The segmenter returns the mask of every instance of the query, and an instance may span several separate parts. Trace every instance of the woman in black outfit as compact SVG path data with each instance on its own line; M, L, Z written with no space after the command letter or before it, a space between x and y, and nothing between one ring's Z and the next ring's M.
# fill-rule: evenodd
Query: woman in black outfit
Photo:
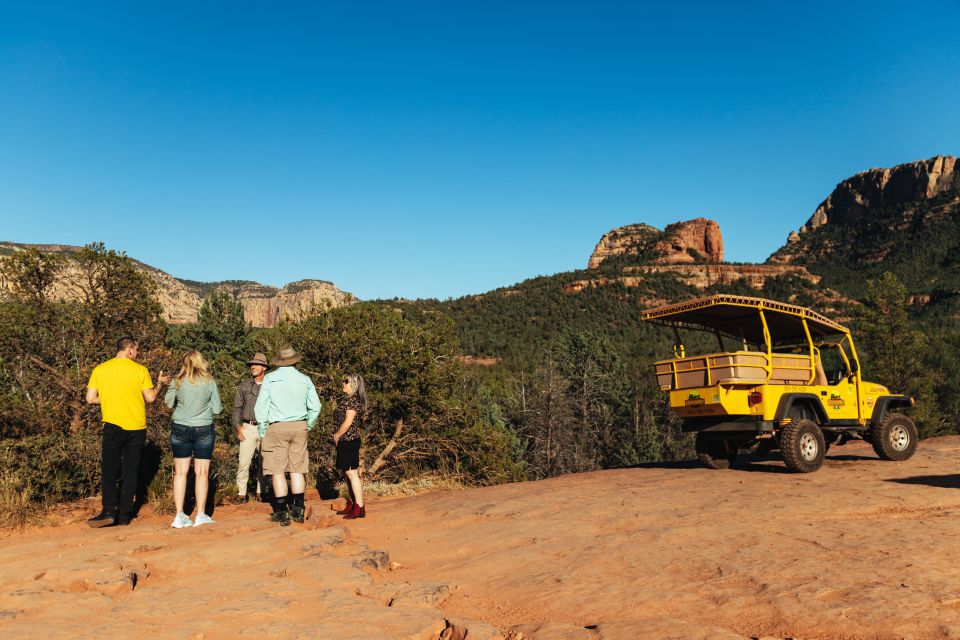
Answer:
M344 377L342 389L343 395L338 401L334 416L335 424L339 427L332 437L336 446L336 468L345 473L350 496L344 509L337 512L346 519L365 518L365 510L359 468L360 436L367 404L364 380L359 374L352 374Z

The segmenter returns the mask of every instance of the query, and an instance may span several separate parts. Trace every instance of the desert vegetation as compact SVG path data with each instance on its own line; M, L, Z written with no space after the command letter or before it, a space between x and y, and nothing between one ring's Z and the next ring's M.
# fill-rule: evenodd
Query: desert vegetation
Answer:
M650 274L642 286L605 285L571 293L563 288L582 272L541 277L483 295L445 301L380 301L320 310L269 329L254 329L245 322L242 305L226 291L209 291L194 325L165 324L150 281L127 256L95 243L69 256L27 249L9 256L6 271L13 285L0 304L0 495L4 524L16 526L35 520L45 505L96 495L99 488L99 410L82 402L87 378L94 365L112 356L115 337L130 333L141 340L141 360L155 376L159 370L175 371L181 353L194 347L209 357L227 407L231 406L236 384L247 375L245 359L256 350L274 354L281 344L291 344L305 355L301 368L315 380L323 405L320 421L310 436L315 484L331 489L333 480L330 422L340 378L347 372L359 371L368 379L371 407L363 455L368 480L384 487L399 483L492 484L691 457L693 447L653 383L649 365L669 352L672 337L639 321L639 311L653 301L671 301L702 294L671 274ZM960 334L939 310L918 307L900 275L885 272L853 286L840 311L855 328L866 376L919 398L915 415L924 436L956 433ZM164 407L148 406L148 439L140 497L162 511L171 509L169 418ZM785 299L816 306L824 290L789 274L768 280L762 291L741 282L721 288L725 291ZM232 488L238 444L226 410L217 420L218 441L211 475L220 501ZM464 365L462 355L495 356L492 366ZM66 259L78 261L68 280L61 277ZM73 287L72 302L63 302L62 287ZM600 268L613 271L624 266L613 260Z

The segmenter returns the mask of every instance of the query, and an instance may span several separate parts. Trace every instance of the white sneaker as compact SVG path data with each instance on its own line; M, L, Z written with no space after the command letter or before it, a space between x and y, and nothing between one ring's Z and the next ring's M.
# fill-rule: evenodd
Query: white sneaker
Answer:
M179 512L175 517L171 525L172 528L183 528L193 526L193 522L185 513Z
M207 524L212 524L216 522L209 516L201 512L197 516L193 524L194 527L196 527Z

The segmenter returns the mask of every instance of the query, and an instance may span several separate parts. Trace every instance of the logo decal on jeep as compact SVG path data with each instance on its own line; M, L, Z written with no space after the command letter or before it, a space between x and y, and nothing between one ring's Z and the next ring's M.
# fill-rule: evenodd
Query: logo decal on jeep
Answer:
M691 392L685 402L685 406L689 407L693 407L700 406L704 405L704 399L701 397L699 392Z
M831 393L828 403L834 410L838 410L845 405L845 401L843 399L839 394L835 393Z

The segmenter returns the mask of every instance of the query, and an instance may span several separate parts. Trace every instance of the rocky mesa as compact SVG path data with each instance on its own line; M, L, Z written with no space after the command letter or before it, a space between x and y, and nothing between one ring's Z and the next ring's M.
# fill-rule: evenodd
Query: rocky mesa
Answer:
M616 283L629 287L641 286L650 274L667 273L700 290L719 285L726 286L742 281L752 288L761 289L768 279L786 275L795 275L812 284L818 284L821 278L808 272L803 266L782 264L748 265L724 264L723 238L719 225L716 221L701 217L668 225L663 231L646 224L636 224L615 228L601 238L588 262L588 269L595 270L614 261L624 263L616 274L605 274L573 281L564 286L565 292L575 293L588 288Z
M588 268L595 269L611 258L624 257L661 264L687 264L697 262L719 263L724 261L722 233L717 222L706 218L697 218L693 220L668 225L663 231L646 224L634 224L616 228L605 234L597 244L588 262Z
M862 256L869 261L878 262L887 256L898 233L914 226L929 226L960 210L960 167L955 156L936 156L931 159L903 164L890 168L874 168L855 175L839 183L830 195L820 204L806 223L799 230L789 234L786 245L772 254L768 260L769 264L810 263L833 253L844 244L852 244L872 230L887 232L890 241L887 247L875 246L871 256Z
M330 282L312 279L296 281L279 288L250 281L231 281L204 283L179 279L159 269L138 261L133 262L156 284L156 296L162 307L165 320L173 324L194 323L204 298L214 291L226 291L236 296L243 307L246 321L256 327L272 327L282 318L296 319L314 308L334 308L351 304L357 300L352 294L342 291ZM5 256L29 248L64 255L68 258L64 271L52 288L53 295L59 299L76 300L80 294L72 284L79 275L79 268L68 257L80 251L80 247L67 245L19 244L0 241L0 295L11 290L12 285L4 273Z

